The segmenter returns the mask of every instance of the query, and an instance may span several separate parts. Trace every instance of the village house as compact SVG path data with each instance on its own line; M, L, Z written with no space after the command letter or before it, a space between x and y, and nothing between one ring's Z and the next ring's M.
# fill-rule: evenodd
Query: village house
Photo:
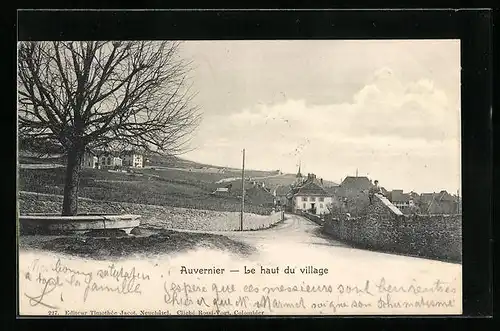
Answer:
M414 196L411 195L413 194L407 193L403 193L403 190L393 190L388 194L388 198L391 203L398 208L401 212L406 213L410 212L412 210L416 207L416 201L414 200Z
M96 154L89 150L87 150L84 154L84 155L81 162L81 166L84 168L99 168L99 159Z
M267 207L274 207L275 203L275 200L273 195L268 188L267 189L263 183L254 182L252 185L245 189L245 193L248 200L250 202L253 204L262 206Z
M233 185L234 184L230 183L226 185L221 187L216 187L214 191L210 194L215 195L224 196L228 196L231 194Z
M142 168L144 165L144 160L143 155L133 150L128 150L130 151L126 151L121 154L122 162L123 166L138 168Z
M121 167L123 164L123 159L118 156L114 154L109 152L105 152L99 156L99 164L100 168L108 168Z
M231 192L230 188L228 187L218 187L210 194L215 195L228 196Z
M370 202L369 197L369 191L374 185L373 181L365 176L354 176L348 176L344 178L339 186L329 191L333 194L334 201L336 206L341 206L340 209L354 216L363 212ZM384 188L380 186L380 194L387 197L390 193Z
M245 180L245 201L246 201L254 205L257 205L265 207L274 207L275 203L275 200L272 192L266 187L264 183L258 183L260 182ZM240 179L225 185L219 183L214 189L211 193L212 195L223 196L233 196L241 198L242 188L242 184Z
M289 185L278 185L274 188L273 193L274 198L275 202L275 205L278 206L282 207L285 209L289 208L288 202L287 195L292 189L293 188Z
M336 191L336 195L340 197L348 198L355 197L368 194L369 189L373 186L372 182L368 177L362 176L346 176L342 181Z
M326 214L329 212L327 206L332 203L332 198L323 187L321 178L318 180L314 174L308 174L307 178L299 185L295 186L288 195L289 203L292 207L293 212L307 212L318 215ZM302 178L299 171L296 178Z
M421 193L419 201L420 212L427 214L457 214L461 212L460 204L460 200L458 196L452 195L445 190L443 190L438 193Z

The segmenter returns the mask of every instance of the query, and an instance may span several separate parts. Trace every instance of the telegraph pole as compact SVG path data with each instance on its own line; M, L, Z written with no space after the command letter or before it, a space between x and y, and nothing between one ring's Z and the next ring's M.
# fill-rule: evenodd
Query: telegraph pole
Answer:
M245 189L245 149L243 149L243 153L242 172L242 197L241 206L240 225L240 231L243 231L243 227L244 209Z

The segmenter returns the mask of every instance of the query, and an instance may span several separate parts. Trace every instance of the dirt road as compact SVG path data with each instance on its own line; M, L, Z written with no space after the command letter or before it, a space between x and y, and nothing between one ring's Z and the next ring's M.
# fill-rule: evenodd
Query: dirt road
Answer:
M261 263L273 263L291 261L304 263L308 262L327 265L355 273L360 271L376 273L380 272L385 274L393 272L399 274L403 273L414 274L461 274L461 265L421 258L377 252L355 248L335 240L321 232L321 227L311 221L297 215L287 214L285 221L269 229L256 231L232 232L211 232L215 234L221 234L236 241L240 241L256 248L257 254L250 258Z
M289 245L311 247L319 246L334 247L348 247L348 246L332 239L321 233L321 227L314 223L306 219L296 215L286 215L286 220L267 230L236 232L224 232L223 234L231 239L243 241L256 246L262 250L271 252L278 245Z

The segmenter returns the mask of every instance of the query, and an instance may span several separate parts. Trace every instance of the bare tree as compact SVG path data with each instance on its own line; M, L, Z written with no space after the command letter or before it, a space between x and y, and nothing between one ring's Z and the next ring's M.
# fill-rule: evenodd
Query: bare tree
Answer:
M190 65L178 55L179 43L164 41L90 41L64 42L55 41L51 42L21 42L18 46L18 120L19 140L29 146L59 146L67 157L62 215L76 215L79 181L83 156L86 150L135 148L142 151L176 155L186 150L190 135L199 123L200 115L198 108L191 105L193 96L187 83Z

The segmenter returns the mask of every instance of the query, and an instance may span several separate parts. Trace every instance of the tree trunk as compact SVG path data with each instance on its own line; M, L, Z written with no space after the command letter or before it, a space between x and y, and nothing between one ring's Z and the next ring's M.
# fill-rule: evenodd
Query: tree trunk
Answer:
M67 164L65 178L64 195L62 215L65 216L70 216L77 215L78 209L78 192L80 179L80 175L82 164L82 160L84 152L84 148L76 148L69 151L67 158Z

